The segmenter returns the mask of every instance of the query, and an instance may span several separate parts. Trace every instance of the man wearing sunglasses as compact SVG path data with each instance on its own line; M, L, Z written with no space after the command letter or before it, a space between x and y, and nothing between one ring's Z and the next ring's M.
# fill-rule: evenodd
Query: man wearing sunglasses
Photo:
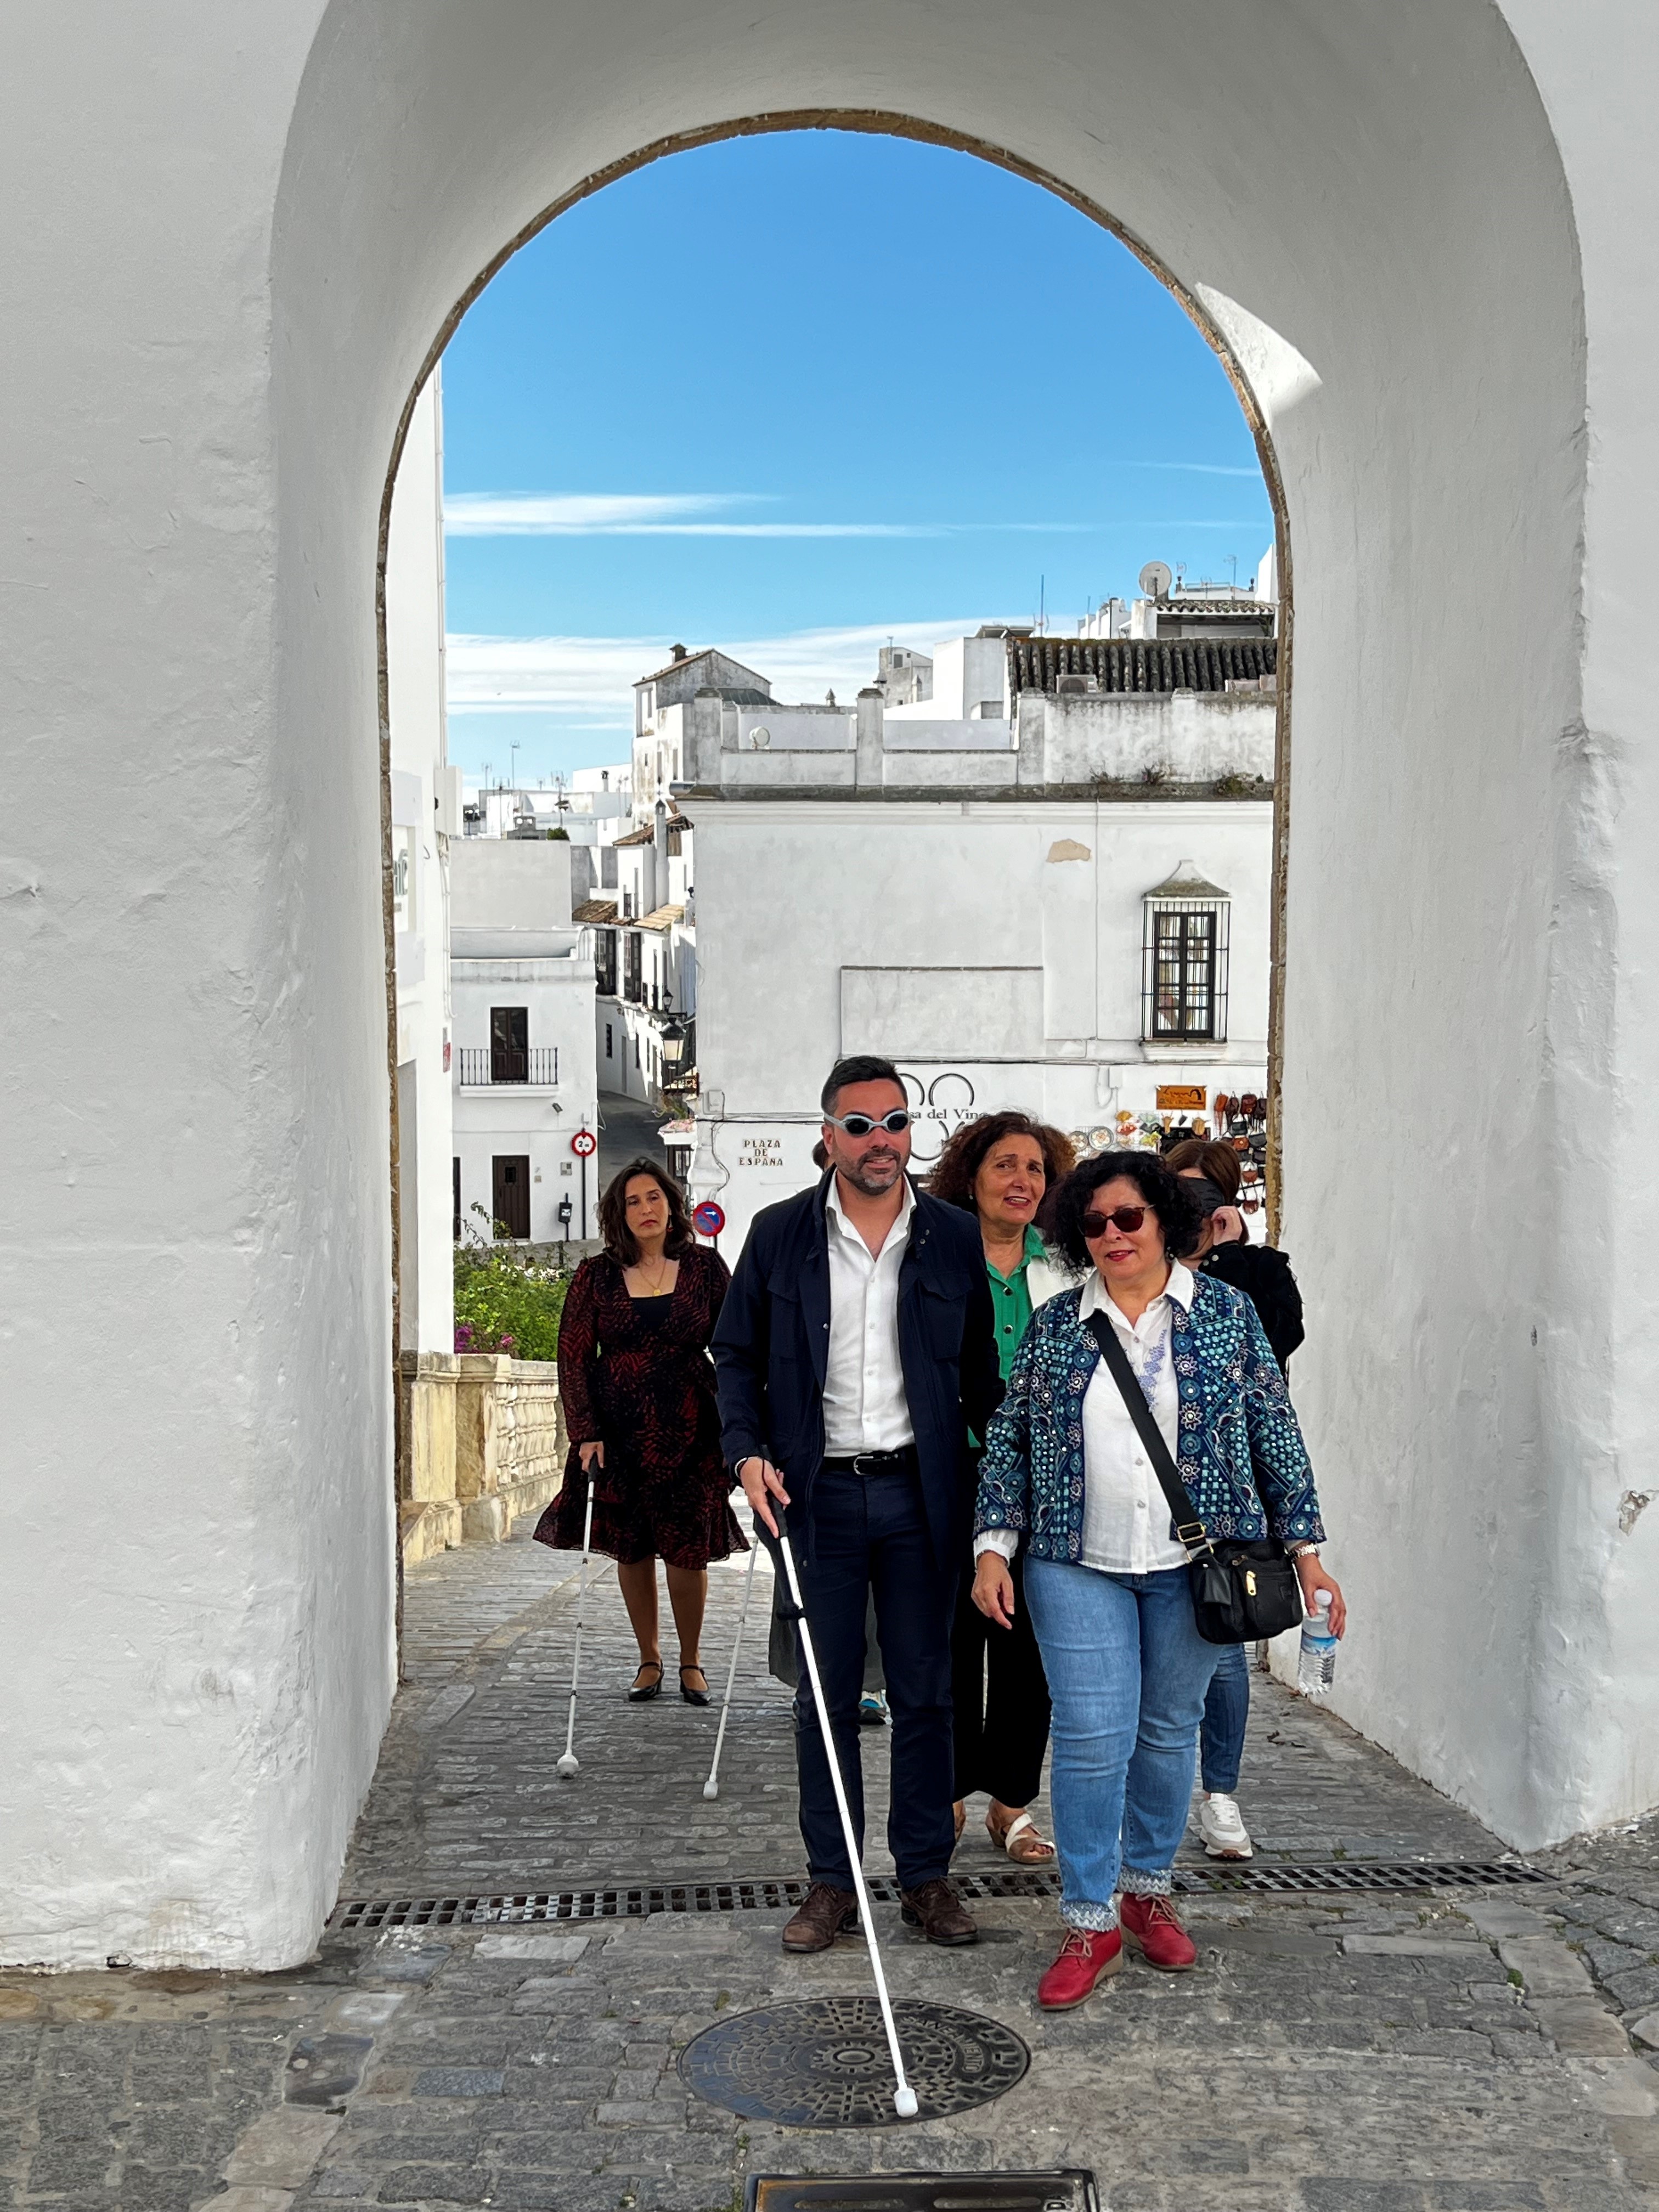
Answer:
M890 1835L907 1921L935 1943L972 1943L978 1931L945 1878L954 1844L951 1643L957 1564L964 1553L975 1482L968 1432L981 1437L1001 1395L992 1304L975 1218L914 1188L906 1172L912 1146L908 1094L890 1061L860 1055L839 1061L823 1086L822 1140L829 1164L817 1186L755 1218L713 1338L726 1459L760 1522L775 1532L784 1507L856 1834L864 1836L859 1714L868 1597L872 1594L892 1722ZM787 1951L822 1951L854 1923L855 1896L818 1718L805 1680L795 1705L800 1818L811 1883L807 1899L783 1932Z

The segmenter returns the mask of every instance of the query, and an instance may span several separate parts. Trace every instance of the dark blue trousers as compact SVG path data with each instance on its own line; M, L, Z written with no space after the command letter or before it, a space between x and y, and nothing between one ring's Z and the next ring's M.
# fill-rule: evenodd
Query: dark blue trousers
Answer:
M1249 1662L1246 1645L1223 1645L1206 1700L1200 1733L1200 1770L1202 1786L1207 1792L1231 1795L1237 1791L1250 1702Z
M810 1531L792 1535L805 1605L861 1855L865 1818L859 1709L864 1667L866 1591L872 1589L891 1717L889 1841L901 1886L909 1890L946 1874L954 1845L951 1630L956 1577L936 1563L918 1479L914 1471L866 1477L826 1462L811 1486ZM795 1705L800 1821L811 1878L850 1891L853 1874L836 1805L823 1735L803 1661Z

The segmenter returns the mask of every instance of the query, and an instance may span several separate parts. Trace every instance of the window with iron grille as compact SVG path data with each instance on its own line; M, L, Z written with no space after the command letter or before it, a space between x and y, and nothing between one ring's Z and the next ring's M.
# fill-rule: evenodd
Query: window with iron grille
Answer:
M1187 863L1169 882L1145 896L1142 1037L1147 1042L1224 1042L1226 1035L1230 898Z
M636 931L624 934L624 995L631 1003L643 1003L644 993L642 977L642 947L641 937Z

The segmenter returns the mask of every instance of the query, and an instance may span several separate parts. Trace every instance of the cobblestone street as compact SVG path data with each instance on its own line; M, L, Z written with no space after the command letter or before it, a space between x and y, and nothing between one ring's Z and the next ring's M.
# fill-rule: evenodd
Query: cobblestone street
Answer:
M1091 2167L1109 2212L1619 2212L1659 2204L1659 1877L1651 1826L1547 1856L1550 1884L1407 1891L1187 1895L1201 1971L1161 1978L1133 1961L1077 2014L1038 2015L1032 1990L1055 1940L1053 1902L1027 1896L975 1903L984 1940L968 1952L929 1950L877 1906L894 1996L954 2003L1005 2024L1031 2048L1030 2070L1001 2099L947 2119L870 2130L787 2130L740 2118L689 2095L677 2069L684 2045L712 2022L769 2002L870 1988L861 1942L809 1961L781 1955L782 1910L665 1913L549 1925L414 1927L325 1933L313 1960L286 1974L0 1974L0 2203L77 2212L287 2212L287 2208L490 2205L534 2212L708 2212L740 2203L748 2174ZM609 1569L592 1591L575 1780L560 1781L576 1563L534 1546L518 1540L447 1553L407 1577L407 1675L342 1886L343 1899L381 1901L798 1875L787 1692L764 1674L766 1571L763 1560L716 1802L702 1797L717 1717L667 1693L643 1709L625 1705L632 1648ZM1260 1680L1241 1795L1260 1864L1503 1858L1498 1841L1341 1725ZM718 1693L743 1593L743 1560L714 1571L705 1661ZM958 1870L1006 1871L985 1835L974 1808ZM865 1733L872 1830L882 1819L885 1738Z

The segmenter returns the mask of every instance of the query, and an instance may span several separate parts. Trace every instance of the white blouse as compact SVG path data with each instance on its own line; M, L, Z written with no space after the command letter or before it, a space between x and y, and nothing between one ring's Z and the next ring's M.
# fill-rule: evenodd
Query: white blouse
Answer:
M1098 1571L1141 1575L1182 1566L1188 1558L1182 1545L1170 1534L1172 1516L1146 1449L1104 1360L1097 1364L1083 1405L1085 1476L1083 1564ZM1171 1358L1172 1306L1190 1310L1194 1278L1182 1262L1174 1261L1165 1288L1133 1326L1109 1297L1097 1270L1091 1272L1080 1300L1079 1321L1102 1312L1117 1333L1172 1457L1178 1458L1179 1395ZM982 1531L975 1540L975 1557L988 1549L1011 1559L1018 1547L1016 1531L1000 1529Z

